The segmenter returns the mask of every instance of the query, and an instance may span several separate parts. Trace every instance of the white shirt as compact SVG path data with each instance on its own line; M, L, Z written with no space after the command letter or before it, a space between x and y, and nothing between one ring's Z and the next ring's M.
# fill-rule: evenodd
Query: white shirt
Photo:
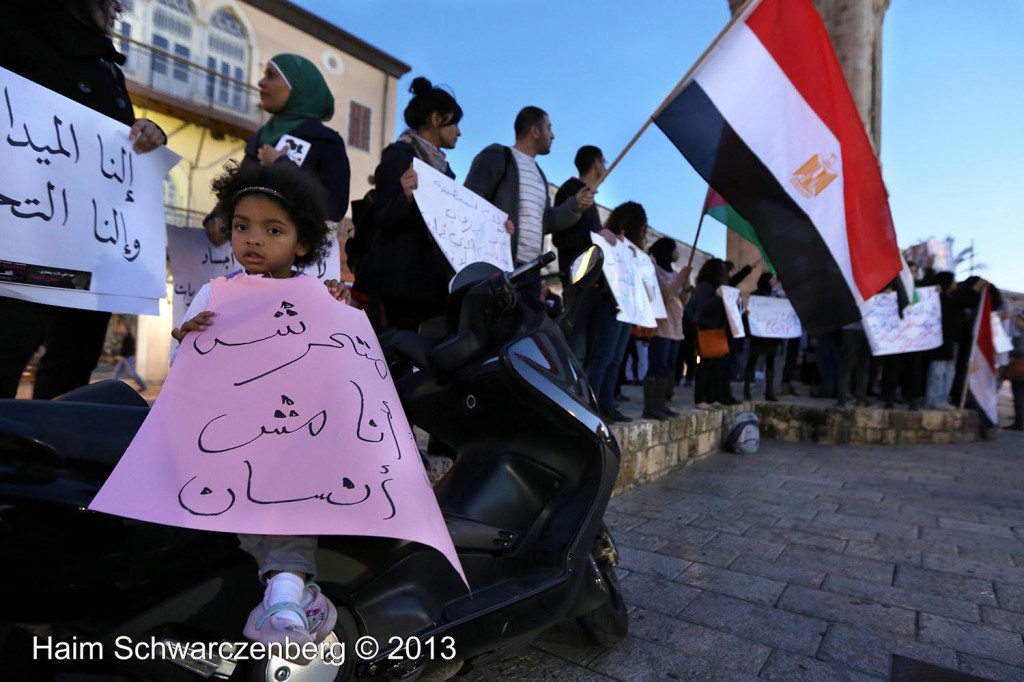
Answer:
M543 217L547 202L547 190L534 158L513 147L511 149L519 170L519 218L517 228L517 245L516 260L517 264L525 263L540 255L543 244Z

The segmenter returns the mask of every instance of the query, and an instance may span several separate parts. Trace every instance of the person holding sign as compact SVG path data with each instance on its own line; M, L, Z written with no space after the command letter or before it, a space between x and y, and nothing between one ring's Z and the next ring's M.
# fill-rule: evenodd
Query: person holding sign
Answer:
M690 281L691 267L687 266L677 273L673 271L672 264L680 257L676 241L664 236L653 243L649 252L655 263L655 269L667 316L657 320L657 330L649 345L649 367L644 382L644 416L659 418L655 414L678 416L676 412L667 407L666 403L673 380L675 365L683 335L682 322L684 301L691 289Z
M765 400L771 402L777 401L774 391L774 370L775 358L779 351L782 339L756 337L751 334L748 319L748 314L745 310L743 317L744 324L747 329L750 346L744 374L744 383L743 392L744 400L752 400L750 385L754 378L757 361L760 356L765 357ZM751 296L773 297L773 275L769 272L764 272L759 276L756 289L751 292Z
M330 243L323 201L316 185L289 164L260 165L245 164L231 169L214 180L213 187L223 211L231 215L230 237L233 254L247 275L259 275L273 279L286 279L296 275L294 267L313 263L325 256ZM337 617L335 608L311 581L316 572L314 557L317 541L316 536L300 536L243 534L239 536L242 548L256 559L260 578L267 584L264 599L250 614L242 633L250 639L266 643L291 641L299 645L320 640L332 630ZM205 331L215 324L216 312L208 309L211 287L208 282L197 293L181 327L173 330L172 335L180 344L189 333ZM341 301L348 291L335 280L327 283L332 294Z
M605 420L609 422L628 422L633 421L618 410L615 400L615 390L620 367L623 362L627 346L634 324L617 320L618 309L612 297L602 297L597 303L597 307L591 320L591 328L588 333L589 346L585 368L589 381L597 399L598 406ZM618 237L619 241L642 243L647 225L647 216L642 204L630 201L622 204L614 209L605 224L605 228Z
M321 186L326 201L328 221L340 222L347 212L350 187L350 167L344 142L338 133L322 123L331 119L336 111L334 98L321 72L310 60L295 54L278 54L269 61L258 84L261 107L272 116L246 144L243 164L257 164L261 165L286 164L297 166ZM219 245L227 240L226 224L231 217L223 214L219 206L202 222L212 244Z
M130 127L133 152L143 154L167 143L166 135L153 121L136 118L120 67L127 59L117 51L109 36L122 6L117 0L38 0L31 2L3 2L0 11L0 66ZM0 398L15 398L23 370L40 345L47 347L37 370L32 397L46 400L88 383L99 360L111 313L41 304L0 296L0 315L5 321L0 336Z
M454 273L446 258L431 236L412 195L419 181L412 159L417 158L450 178L456 177L447 161L443 149L454 149L461 134L459 127L463 111L451 93L418 76L409 88L413 95L404 112L404 119L408 127L394 143L385 148L374 176L373 233L362 269L358 274L355 289L370 298L370 316L373 321L378 308L383 307L387 327L416 331L422 322L442 314L448 292L447 285Z

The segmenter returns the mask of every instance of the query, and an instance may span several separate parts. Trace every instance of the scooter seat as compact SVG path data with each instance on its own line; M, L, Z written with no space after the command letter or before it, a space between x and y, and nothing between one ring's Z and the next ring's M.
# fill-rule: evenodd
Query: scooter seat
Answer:
M149 407L142 407L62 401L2 400L0 404L0 418L8 422L7 429L17 429L18 435L31 437L51 447L64 458L68 466L77 463L91 465L91 468L112 468L119 460L141 426L149 411Z

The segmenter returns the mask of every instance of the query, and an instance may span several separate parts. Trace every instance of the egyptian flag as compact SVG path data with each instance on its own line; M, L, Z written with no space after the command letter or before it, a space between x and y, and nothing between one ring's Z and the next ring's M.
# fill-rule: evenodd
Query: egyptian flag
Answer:
M889 284L901 270L901 259L878 163L823 24L810 0L755 0L729 25L653 119L704 179L751 225L774 266L806 330L815 335L861 319L860 304Z
M761 254L764 267L773 273L776 271L750 223L731 207L725 199L709 186L702 214L710 216L757 247Z
M990 290L987 286L983 292L980 306L974 323L973 345L971 351L969 367L969 389L976 403L992 424L998 424L997 395L999 383L991 321L992 317Z

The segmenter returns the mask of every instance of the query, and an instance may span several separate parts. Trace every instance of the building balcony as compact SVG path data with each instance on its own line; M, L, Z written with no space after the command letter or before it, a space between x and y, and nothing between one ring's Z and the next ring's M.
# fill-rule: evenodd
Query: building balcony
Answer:
M246 83L209 69L179 56L121 35L114 35L114 42L128 59L122 68L125 75L132 100L136 106L167 114L209 129L215 138L230 136L245 139L253 135L267 119L266 113L260 109L258 88Z
M181 227L197 228L202 229L202 222L208 213L177 206L173 206L164 204L164 215L166 224Z

